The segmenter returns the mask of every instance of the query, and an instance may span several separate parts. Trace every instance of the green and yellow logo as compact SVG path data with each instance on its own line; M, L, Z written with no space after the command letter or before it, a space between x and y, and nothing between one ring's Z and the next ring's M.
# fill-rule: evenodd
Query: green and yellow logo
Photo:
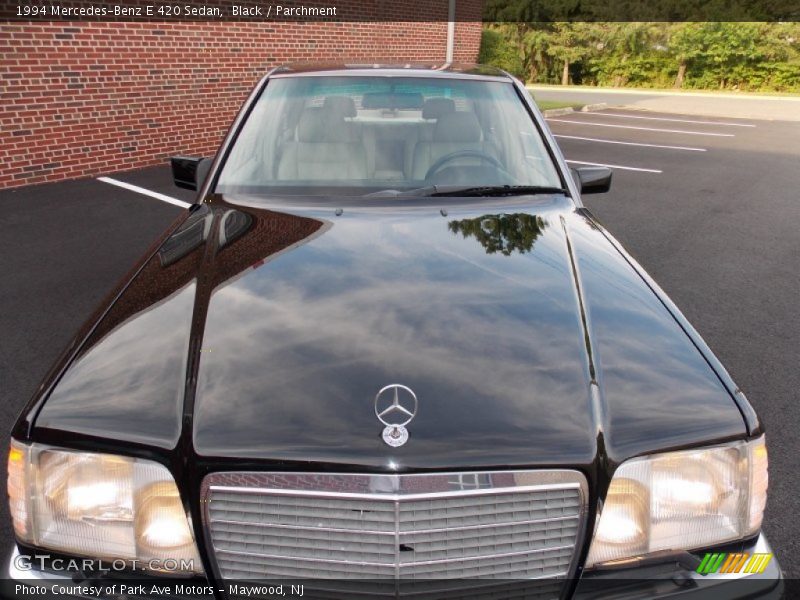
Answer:
M723 574L740 573L763 573L771 559L773 555L769 553L755 553L751 555L747 553L706 553L703 559L697 569L697 573L704 575L718 572Z

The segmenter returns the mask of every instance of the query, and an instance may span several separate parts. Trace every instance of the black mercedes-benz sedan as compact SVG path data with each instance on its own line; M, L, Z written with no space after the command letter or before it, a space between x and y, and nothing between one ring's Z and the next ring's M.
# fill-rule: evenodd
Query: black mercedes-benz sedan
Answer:
M40 387L13 429L8 465L8 492L16 544L5 567L6 598L53 586L80 597L291 597L331 598L599 598L774 597L782 591L780 568L761 529L767 494L767 453L763 428L748 401L691 325L653 280L582 204L582 195L608 191L612 172L599 166L570 170L527 90L508 74L483 66L449 65L335 65L277 68L256 85L214 159L176 156L172 162L176 185L198 190L197 202L176 220L97 310Z

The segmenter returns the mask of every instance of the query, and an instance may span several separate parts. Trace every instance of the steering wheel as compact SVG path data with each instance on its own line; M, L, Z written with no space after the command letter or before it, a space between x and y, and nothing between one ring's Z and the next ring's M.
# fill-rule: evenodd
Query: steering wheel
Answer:
M485 160L498 169L504 170L502 164L494 157L480 150L460 150L444 155L434 162L427 171L425 175L426 180L441 169L445 165L450 162L459 158L467 158L465 157L477 158Z

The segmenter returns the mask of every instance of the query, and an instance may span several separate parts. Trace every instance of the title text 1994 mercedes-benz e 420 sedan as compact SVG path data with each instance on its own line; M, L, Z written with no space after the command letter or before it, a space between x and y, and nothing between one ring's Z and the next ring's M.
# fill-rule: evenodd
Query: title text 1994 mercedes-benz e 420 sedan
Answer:
M175 183L200 191L197 200L158 241L80 333L27 407L13 430L8 485L16 543L5 574L13 583L110 585L131 580L177 583L170 593L228 598L259 590L246 584L300 583L309 597L530 598L600 597L629 598L774 595L782 590L781 571L761 530L767 491L767 454L762 426L750 405L708 347L657 285L583 206L581 195L608 191L612 175L606 168L569 169L532 99L521 84L503 72L475 66L341 66L277 68L264 78L248 99L215 159L174 158Z

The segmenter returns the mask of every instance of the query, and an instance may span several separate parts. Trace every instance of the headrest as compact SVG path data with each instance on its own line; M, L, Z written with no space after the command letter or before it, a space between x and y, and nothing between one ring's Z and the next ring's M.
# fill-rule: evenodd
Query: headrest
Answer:
M437 97L427 99L422 108L422 119L439 119L443 115L455 112L455 101L449 98Z
M297 125L297 141L309 143L336 142L352 142L351 133L347 124L342 116L318 107L310 107L303 111Z
M302 113L298 122L297 129L297 140L301 142L320 142L325 141L326 133L324 114L321 108L311 107L313 108L306 108Z
M356 117L356 108L354 100L350 97L346 96L328 96L324 98L323 106L323 110L327 111L345 118Z
M474 113L470 112L453 112L441 116L438 120L434 130L433 139L436 142L479 142L481 139L481 127Z

